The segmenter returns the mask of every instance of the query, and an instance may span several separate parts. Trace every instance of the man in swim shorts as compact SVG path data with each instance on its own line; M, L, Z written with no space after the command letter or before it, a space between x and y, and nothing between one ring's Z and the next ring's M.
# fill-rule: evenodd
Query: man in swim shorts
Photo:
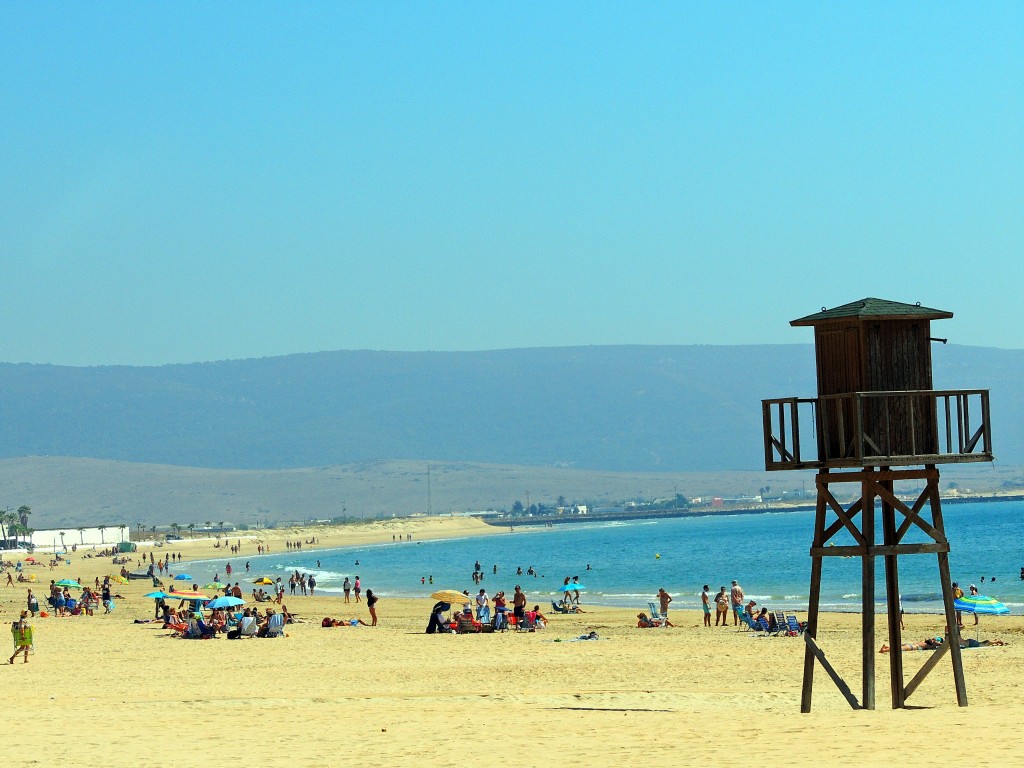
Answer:
M704 614L704 626L709 627L711 626L711 612L709 592L709 585L703 585L703 590L701 596L702 606Z
M730 592L730 598L734 621L734 625L739 625L739 613L743 607L744 593L737 580L733 580Z

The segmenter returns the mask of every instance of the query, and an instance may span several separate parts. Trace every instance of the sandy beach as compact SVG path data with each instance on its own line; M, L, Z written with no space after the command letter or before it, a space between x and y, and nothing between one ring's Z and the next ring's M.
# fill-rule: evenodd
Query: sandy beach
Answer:
M878 655L878 710L852 712L819 667L812 714L798 713L804 644L796 637L757 637L731 628L704 628L698 612L672 612L673 629L636 629L635 610L597 607L579 616L556 616L542 632L471 635L424 635L431 601L380 599L378 627L321 628L322 616L369 618L364 605L346 604L338 597L286 597L288 608L310 623L291 624L284 639L182 641L157 624L132 623L153 616L149 582L134 581L116 588L123 596L112 615L34 619L36 647L27 664L3 665L9 706L2 754L22 764L92 766L150 761L241 761L255 765L318 766L350 761L380 765L458 765L492 759L528 765L607 766L667 760L684 765L806 764L808 760L840 765L932 766L952 754L972 765L1015 765L1024 655L1024 618L983 618L979 638L1003 638L1009 646L964 651L970 707L957 708L949 664L944 660L900 712L889 709L887 656ZM480 535L494 531L475 520L434 518L260 534L275 551L289 539L319 537L323 547L385 541L398 534L421 538ZM856 692L860 686L859 615L826 615L818 640ZM106 558L84 558L78 552L67 567L24 566L42 599L51 578L79 577L88 583L118 569ZM0 587L0 614L9 624L24 606L28 584ZM918 639L943 632L941 616L907 615L906 639ZM179 542L186 560L217 556L211 541ZM908 679L927 658L926 651L904 654ZM885 641L885 616L879 616L878 643ZM571 642L593 630L600 641ZM255 540L243 540L243 554L255 551Z

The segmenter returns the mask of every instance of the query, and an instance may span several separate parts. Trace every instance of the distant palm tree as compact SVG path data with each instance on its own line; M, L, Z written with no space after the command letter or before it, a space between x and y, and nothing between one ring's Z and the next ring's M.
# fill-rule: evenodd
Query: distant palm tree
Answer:
M29 517L31 514L31 506L23 505L18 508L17 513L21 525L27 528L28 526Z
M3 541L3 549L7 549L8 529L8 525L13 522L13 516L9 510L0 513L0 535L2 535Z
M123 543L124 539L124 533L126 528L128 528L128 525L123 523L118 526L120 530L121 534L121 540Z
M220 521L219 520L218 525L219 530L223 531L224 527L224 521Z
M104 535L105 529L108 527L105 525L101 525L97 527L101 534L101 543L105 545L105 539Z
M63 551L65 549L64 538L66 534L66 531L62 530L58 532L61 540L61 547Z
M170 527L175 532L173 533L178 534L180 531L182 526L180 524L176 523L172 523Z
M190 532L190 537L194 539L194 530L197 524L193 523L189 523L187 527Z
M205 524L207 530L210 530L212 527L212 522L210 521L206 521Z
M80 534L81 543L84 545L84 532L85 528L86 527L82 526L77 528L77 529Z

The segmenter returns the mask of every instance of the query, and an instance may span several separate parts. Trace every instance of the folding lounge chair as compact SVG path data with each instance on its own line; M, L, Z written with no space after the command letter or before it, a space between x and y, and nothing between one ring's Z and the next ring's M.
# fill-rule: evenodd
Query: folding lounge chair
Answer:
M778 634L785 634L788 630L788 626L783 612L779 611L771 612L773 628Z
M804 631L804 626L799 623L796 616L792 614L788 614L785 616L788 631L800 636Z
M246 617L244 615L240 622L240 638L250 637L256 637L259 626L257 621L252 616Z
M659 626L663 626L668 619L667 614L661 612L659 604L655 602L649 602L650 616L652 621L656 622Z
M741 609L739 612L740 619L743 624L746 631L762 632L766 632L768 628L766 621L762 627L762 622L755 621L746 611Z
M525 614L516 624L516 629L519 631L535 631L536 627L536 621L530 618L528 614Z
M284 635L284 631L285 619L283 614L274 614L270 619L268 623L266 636L267 638L276 637L280 637Z
M476 624L470 614L460 614L457 620L456 633L460 634L473 633L477 633L481 631L478 624Z
M563 604L556 603L553 599L551 602L552 610L558 613L566 614L570 612L568 610Z

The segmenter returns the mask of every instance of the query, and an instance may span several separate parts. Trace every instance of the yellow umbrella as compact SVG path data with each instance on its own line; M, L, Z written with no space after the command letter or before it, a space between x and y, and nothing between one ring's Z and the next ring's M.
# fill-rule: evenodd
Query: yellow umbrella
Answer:
M271 578L265 576L257 579L253 582L254 584L265 585L271 585L275 583Z
M461 604L471 602L471 597L459 591L452 589L446 589L433 592L431 597L436 600L448 603L457 603Z
M108 575L107 579L108 577L112 581L121 584L128 584L128 580L120 575Z

